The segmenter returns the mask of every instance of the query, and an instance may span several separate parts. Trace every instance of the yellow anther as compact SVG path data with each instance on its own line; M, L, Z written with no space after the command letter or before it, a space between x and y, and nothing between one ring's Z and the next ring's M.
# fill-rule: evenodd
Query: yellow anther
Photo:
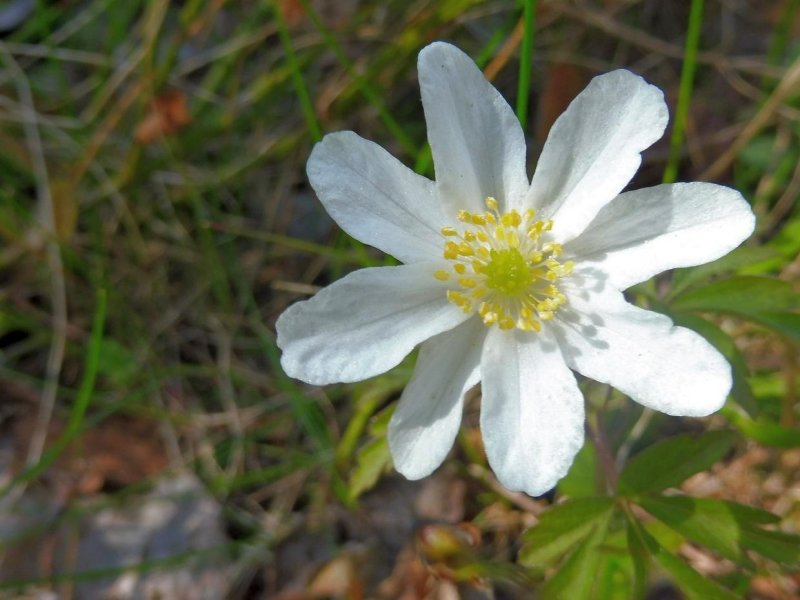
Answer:
M492 197L487 197L485 200L485 205L492 211L497 211L498 209L498 203L496 199Z
M542 222L538 221L532 225L527 229L526 233L528 237L535 240L541 235L543 228Z
M481 230L477 230L476 235L478 240L484 243L488 242L489 238L485 231Z
M476 233L470 230L468 230L464 232L463 239L464 239L469 242L477 240L476 239Z
M475 225L481 225L481 226L486 224L486 219L484 215L478 214L477 213L471 215L471 222Z
M549 253L555 256L560 256L563 252L563 248L560 244L552 242L548 242L543 245L542 249L545 253Z
M466 271L466 266L462 263L456 263L453 265L453 269L459 274L463 275Z
M509 330L514 328L515 324L514 320L508 317L504 317L500 319L498 324L501 329L505 330Z
M492 312L488 312L481 317L485 325L491 325L498 322L498 317L497 313Z
M440 231L443 236L449 236L447 237L459 235L456 229L452 227L442 227Z
M510 211L510 212L503 214L501 218L501 222L507 227L515 227L519 226L522 220L520 214L515 210Z
M438 280L442 281L446 281L450 279L450 274L446 271L442 270L438 270L434 272L434 277Z
M468 244L463 242L458 245L458 253L464 256L470 256L474 255L474 249Z
M459 253L458 251L459 249L457 244L453 242L447 242L444 247L443 255L445 259L452 260L457 258Z
M473 288L477 286L477 282L473 279L469 278L459 278L458 281L459 285L466 288Z
M495 214L489 213L488 212L483 214L483 216L487 223L492 225L496 224L497 221L495 216L493 215Z
M536 211L533 209L527 209L524 214L523 217L524 221L529 222L527 221L531 221L534 219L536 215Z
M471 214L467 211L462 209L458 211L457 216L458 221L467 222L470 220Z

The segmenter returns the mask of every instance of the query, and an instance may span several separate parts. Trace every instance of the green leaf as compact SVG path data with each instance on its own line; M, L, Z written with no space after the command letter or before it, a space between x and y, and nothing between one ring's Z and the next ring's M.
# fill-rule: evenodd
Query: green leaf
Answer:
M635 569L625 530L613 526L613 523L597 551L600 558L590 597L600 600L630 600L643 597L641 595L637 595Z
M751 276L738 276L716 281L705 286L685 292L671 302L671 307L678 310L726 312L748 318L766 313L780 313L800 308L800 296L790 283L774 278Z
M388 423L395 407L390 406L379 413L373 418L368 427L368 431L372 439L362 446L356 454L356 463L350 474L348 486L351 501L356 500L360 495L374 486L382 474L390 469L392 465L392 461L387 438Z
M392 464L387 437L382 437L370 441L359 450L356 457L356 464L350 475L349 486L349 492L352 499L356 499L364 492L372 488L377 482L381 474L389 468Z
M743 530L741 543L746 548L773 560L792 569L800 568L800 536L782 532L753 527L748 527Z
M674 270L670 293L670 297L674 297L694 286L708 280L712 277L771 259L779 255L776 250L761 246L743 246L731 252L718 260L699 266Z
M767 312L752 316L752 320L773 330L791 340L800 344L800 314L787 312Z
M800 308L800 296L789 282L767 277L751 276L739 276L713 282L707 286L693 289L675 298L670 305L671 309L681 311L709 311L733 314L765 326L794 341L800 343L800 313L792 312Z
M738 600L740 597L711 580L707 579L678 557L660 549L652 555L657 563L667 572L678 586L686 595L689 600Z
M614 509L614 499L606 497L591 497L574 499L552 508L543 513L538 524L523 534L523 545L520 551L519 560L521 564L528 566L541 566L564 554L572 547L584 539L605 520L609 518Z
M633 592L632 596L634 600L638 600L646 596L648 579L648 561L649 555L647 549L631 524L627 523L626 531L628 544L628 548L633 565L634 575Z
M753 420L731 408L726 408L721 412L728 420L748 438L766 446L784 448L793 448L800 447L800 429L784 427L777 423L763 419Z
M595 451L594 444L587 440L582 449L578 452L568 473L558 484L558 493L572 498L594 496L597 492L597 477Z
M686 595L689 600L736 600L737 596L714 582L704 577L681 559L674 555L659 544L660 543L633 519L629 517L628 522L630 530L630 536L636 537L640 543L660 566L666 571L678 586Z
M591 597L594 589L595 580L598 576L600 563L603 555L600 548L604 541L608 532L608 527L613 513L613 500L609 498L597 498L593 500L609 500L612 504L607 509L594 519L590 535L569 557L554 576L546 582L541 591L541 595L543 599L570 600L577 600Z
M638 503L651 514L689 539L713 550L723 557L749 568L753 566L745 551L751 550L787 566L800 566L800 537L778 531L763 529L762 525L774 524L779 521L778 517L769 512L732 502L709 499L701 499L678 496L672 497L657 496L640 498Z
M741 529L740 525L725 503L716 501L702 501L685 497L671 497L655 496L639 498L638 504L654 516L686 537L715 551L721 556L751 569L753 565L743 552L739 544Z
M710 467L728 451L735 439L735 435L730 432L720 431L711 431L695 437L687 434L676 436L653 445L632 458L621 474L619 482L619 494L630 496L648 492L659 491L679 484L692 475Z

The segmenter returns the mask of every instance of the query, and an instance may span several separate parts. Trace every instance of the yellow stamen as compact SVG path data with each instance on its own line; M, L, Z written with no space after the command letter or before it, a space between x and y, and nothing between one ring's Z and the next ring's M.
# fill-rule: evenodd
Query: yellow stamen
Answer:
M450 227L442 227L444 258L450 261L455 277L446 270L434 271L434 277L441 281L452 281L455 288L447 291L447 299L468 314L477 313L486 326L497 326L503 330L517 329L528 332L540 332L543 322L554 318L556 311L566 303L566 298L556 285L559 279L570 275L574 267L572 260L561 263L557 258L563 254L563 247L551 239L548 233L553 227L553 220L535 220L536 212L530 208L521 213L514 209L500 214L498 200L489 196L484 202L489 211L472 213L466 210L457 211L457 219L465 225L463 230Z
M434 277L438 280L442 281L446 281L450 279L450 274L446 271L442 270L438 270L434 272Z

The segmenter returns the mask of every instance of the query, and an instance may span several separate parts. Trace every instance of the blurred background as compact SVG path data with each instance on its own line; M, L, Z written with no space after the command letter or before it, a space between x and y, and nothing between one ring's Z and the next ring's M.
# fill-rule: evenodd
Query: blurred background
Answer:
M408 482L393 472L385 440L387 418L413 367L413 357L385 376L362 384L315 389L283 375L273 325L282 309L354 269L394 261L349 238L326 216L303 172L312 146L327 131L350 130L379 143L419 173L433 177L416 74L416 55L429 41L448 40L469 53L513 106L517 102L523 42L532 41L526 132L530 174L552 122L594 75L624 66L664 90L672 113L666 136L647 152L632 188L676 180L713 181L736 187L752 202L760 224L745 248L709 266L678 271L633 289L631 297L705 334L734 364L737 386L724 412L703 421L648 414L626 398L586 396L619 462L668 436L714 429L733 433L723 452L680 485L690 496L738 501L776 514L773 530L800 531L800 434L797 428L800 243L800 0L541 0L537 3L508 0L185 0L8 0L0 3L0 598L405 598L532 598L561 558L557 551L541 565L524 557L526 534L560 498L590 496L598 490L594 445L588 442L567 479L550 495L536 499L502 489L486 466L477 425L479 392L474 390L457 445L444 467L423 482ZM641 511L652 534L699 577L722 582L732 597L800 598L797 564L768 553L742 566L725 554L660 525ZM649 571L645 588L631 592L633 564L622 537L597 569L593 597L712 598L657 567ZM523 4L535 9L534 27L526 29Z

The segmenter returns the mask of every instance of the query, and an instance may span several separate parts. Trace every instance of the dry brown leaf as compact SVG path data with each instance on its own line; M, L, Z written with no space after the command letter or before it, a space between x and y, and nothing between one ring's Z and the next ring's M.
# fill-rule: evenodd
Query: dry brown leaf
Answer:
M309 584L304 596L309 600L314 600L331 597L338 598L347 598L347 600L361 600L363 596L363 585L360 579L352 556L348 554L343 554L324 565L317 573Z
M68 496L90 495L99 491L105 486L125 487L154 477L165 469L169 460L151 421L122 417L112 417L85 431L65 450L49 471L52 478L64 487L63 493ZM14 430L18 455L17 464L21 464L34 428L35 420L32 416L18 420ZM48 432L47 440L48 446L63 433L63 423L53 423Z
M148 112L136 127L135 134L135 140L141 144L148 144L164 136L173 134L191 122L191 117L188 111L186 97L180 90L172 90L163 93L153 99Z
M287 23L292 26L295 25L301 21L305 15L305 11L302 3L298 0L279 0L280 9Z

